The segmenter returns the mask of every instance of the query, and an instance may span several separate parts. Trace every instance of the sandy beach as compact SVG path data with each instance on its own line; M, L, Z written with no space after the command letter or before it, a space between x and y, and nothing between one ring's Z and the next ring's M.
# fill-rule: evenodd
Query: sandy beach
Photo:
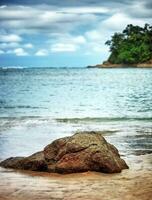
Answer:
M118 174L107 174L92 172L64 175L44 173L21 171L16 171L8 169L0 168L0 200L28 200L26 199L36 200L40 199L47 200L49 199L54 200L115 200L150 200L152 195L152 170L151 166L152 162L151 158L152 154L145 155L139 156L134 156L127 158L127 162L131 168L128 170L123 170L123 172Z

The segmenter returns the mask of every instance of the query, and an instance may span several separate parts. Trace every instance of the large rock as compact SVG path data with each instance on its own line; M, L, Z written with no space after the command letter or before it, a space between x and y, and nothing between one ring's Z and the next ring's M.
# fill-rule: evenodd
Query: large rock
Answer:
M1 166L10 168L21 169L31 170L38 171L43 171L63 173L69 173L89 171L95 171L109 173L121 172L122 169L127 169L128 167L124 160L120 158L118 150L112 145L107 142L102 135L101 132L81 132L69 137L62 138L54 141L50 144L44 148L44 150L33 155L25 158L20 157L10 158L0 163Z

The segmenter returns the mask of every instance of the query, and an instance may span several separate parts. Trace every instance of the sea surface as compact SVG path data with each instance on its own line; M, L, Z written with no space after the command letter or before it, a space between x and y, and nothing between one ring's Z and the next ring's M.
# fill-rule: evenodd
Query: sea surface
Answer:
M43 149L43 147L55 139L61 137L70 135L77 131L81 131L85 130L90 131L102 131L107 140L116 146L119 150L122 156L128 156L146 154L152 152L152 69L136 69L132 68L120 69L98 69L76 68L5 68L0 68L0 160L12 156L26 156Z

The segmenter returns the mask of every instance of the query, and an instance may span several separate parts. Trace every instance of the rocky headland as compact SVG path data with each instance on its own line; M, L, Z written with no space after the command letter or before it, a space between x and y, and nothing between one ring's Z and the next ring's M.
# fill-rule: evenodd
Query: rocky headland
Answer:
M104 61L102 64L98 64L93 66L94 65L87 66L87 68L152 68L152 59L148 61L143 63L131 64L127 64L123 63L119 64L115 64L108 61Z

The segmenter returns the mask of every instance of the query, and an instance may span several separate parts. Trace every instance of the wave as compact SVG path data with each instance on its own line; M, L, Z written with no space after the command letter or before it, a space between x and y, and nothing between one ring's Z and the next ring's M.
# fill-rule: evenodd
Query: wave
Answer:
M63 66L59 67L49 67L45 66L39 67L35 67L21 66L0 66L0 70L3 70L1 71L6 70L16 70L29 69L27 70L33 69L31 70L36 69L44 69L42 70L49 69L53 69L57 70L60 69L58 70L64 69L69 70L74 69L78 70L79 69L88 69L84 67L61 67Z
M21 69L19 70L24 69L28 67L18 66L9 66L5 67L7 66L3 67L0 66L0 70L6 70L17 69Z
M120 122L125 121L123 122L139 121L152 122L152 117L144 117L146 118L138 117L111 117L113 118L105 117L98 117L90 118L92 117L76 118L54 118L50 116L39 116L33 115L35 116L16 116L18 117L12 116L2 116L0 117L0 121L20 121L33 120L44 121L48 121L62 123L93 123L110 122Z
M6 124L9 125L7 124L12 124L10 125L14 124L17 125L15 124L23 125L21 124L26 124L30 123L29 124L33 123L35 124L48 123L52 123L56 122L55 120L50 117L36 116L16 116L18 117L13 116L9 117L10 116L1 116L0 119L0 126L2 126Z
M40 118L44 119L42 117L38 116L20 116L16 117L12 116L11 117L7 116L9 117L5 116L7 117L3 116L1 118L0 116L0 120L20 120L33 119L42 119Z
M20 105L18 106L0 106L0 109L19 109L17 108L22 109L22 108L29 109L47 109L45 107L41 107L31 106L26 105L28 106L24 105L26 106L22 105L24 106ZM0 103L1 105L1 101Z
M89 117L86 117L82 118L56 118L57 123L58 122L67 123L75 123L90 122L108 122L123 121L152 121L152 117L143 117L145 118L141 117L110 117L112 118L108 117L95 117L93 118Z

